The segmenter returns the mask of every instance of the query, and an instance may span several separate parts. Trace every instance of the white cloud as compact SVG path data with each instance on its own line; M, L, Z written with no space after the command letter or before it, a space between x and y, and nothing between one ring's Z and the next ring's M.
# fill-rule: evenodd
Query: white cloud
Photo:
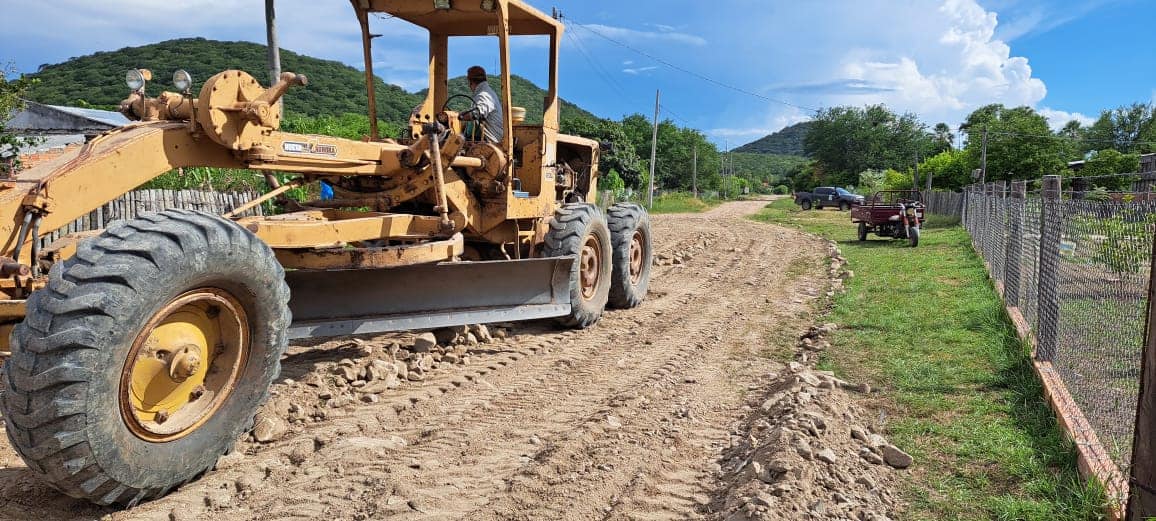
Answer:
M1087 126L1095 122L1096 118L1077 112L1070 112L1043 107L1036 111L1047 118L1050 127L1053 131L1062 129L1067 123L1074 120L1079 121L1081 125Z
M883 104L899 112L916 112L928 125L943 121L955 128L974 109L993 102L1013 106L1043 107L1048 91L1044 81L1035 75L1027 56L1015 55L1005 39L1001 39L998 13L981 7L978 0L923 0L899 4L894 0L861 0L840 3L839 16L832 16L830 6L815 2L800 2L778 8L774 14L743 21L744 25L728 28L731 33L751 34L750 51L727 65L747 71L766 71L761 93L801 106L820 107L847 105ZM734 122L714 135L722 136L736 129L778 129L798 119L798 108L747 99L734 101L726 114ZM805 26L808 33L806 53L775 49L774 42L781 38L797 38ZM1063 113L1060 107L1047 109L1053 119L1087 117L1076 113ZM748 76L734 75L732 83L749 82ZM823 27L817 30L808 20L824 19ZM1041 24L1017 32L1047 30Z
M0 38L0 48L23 42L34 42L39 47L52 50L55 56L45 56L44 61L58 62L72 57L177 38L196 37L265 43L264 7L262 3L242 0L188 0L167 4L162 10L148 0L105 0L97 3L84 0L62 0L51 2L32 0L4 0L4 13L19 13L22 18L33 20L51 20L52 23L7 24ZM360 68L363 64L360 41L360 32L352 7L336 4L331 8L319 8L308 0L277 0L277 20L279 43L282 48L307 55L336 60ZM386 77L396 74L408 79L406 69L397 67L394 49L417 38L424 42L425 32L405 22L372 18L372 31L383 35L374 41L375 63L380 63L379 75ZM21 69L34 70L37 64L20 63ZM415 63L424 62L424 46Z
M644 66L646 67L630 68L625 68L621 71L627 74L636 75L658 69L658 66Z
M788 126L811 119L810 114L798 108L790 107L783 111L778 111L768 116L763 124L745 128L716 128L707 130L706 134L714 138L716 142L723 143L729 140L731 147L736 147L778 131Z
M1047 89L1042 80L1034 77L1027 58L1012 56L1009 45L994 37L997 21L996 14L985 10L973 0L944 0L936 12L925 12L924 41L913 41L910 48L880 52L876 50L850 52L843 59L839 73L843 77L882 87L888 90L852 96L883 102L903 110L911 110L930 118L940 119L959 115L984 104L997 101L1010 105L1035 105L1046 97Z
M695 46L707 46L707 40L700 36L674 31L672 27L665 26L672 30L644 31L600 24L583 25L577 32L582 37L604 37L628 44L658 43L676 43ZM582 28L595 34L582 35Z
M1005 9L1006 14L999 17L1003 20L999 25L995 36L1000 40L1009 42L1025 36L1042 34L1079 19L1100 8L1117 0L1084 0L1078 3L1062 5L1053 5L1039 4L1023 6L1018 6L1014 3L1000 7Z

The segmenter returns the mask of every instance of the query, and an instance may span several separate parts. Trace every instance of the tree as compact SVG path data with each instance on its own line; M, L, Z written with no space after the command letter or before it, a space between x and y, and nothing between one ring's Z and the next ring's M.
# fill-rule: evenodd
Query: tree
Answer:
M1117 176L1117 174L1137 173L1140 167L1139 154L1125 154L1113 149L1107 149L1094 152L1079 171L1069 174L1076 177L1095 177L1095 179L1090 179L1088 185L1102 187L1108 190L1116 191L1129 189L1133 179L1128 176Z
M936 139L936 146L938 147L943 146L936 152L941 152L953 149L953 145L955 137L951 130L950 126L942 122L936 124L933 131Z
M28 89L36 82L22 75L17 75L15 79L9 80L8 76L16 74L14 66L9 65L0 70L0 176L7 177L19 171L22 167L18 152L20 149L33 143L34 139L18 136L8 129L7 125L13 114L24 107L24 98Z
M1028 106L1008 108L1001 104L993 104L979 108L968 116L964 128L970 135L965 151L968 170L978 168L981 163L983 129L987 128L987 181L1033 179L1047 175L1060 173L1066 165L1065 141L1052 134L1047 119Z
M916 157L926 157L935 153L937 145L934 137L916 115L909 113L899 115L882 105L874 105L861 108L841 106L822 110L815 119L806 137L807 154L822 164L827 184L843 186L856 184L860 172L872 169L893 169L902 170L914 165Z
M929 158L920 163L919 170L922 175L931 175L933 179L933 188L941 188L955 190L971 183L970 175L971 171L967 162L967 154L963 151L947 150Z
M1156 125L1153 121L1154 112L1152 104L1134 103L1128 106L1122 106L1115 109L1102 111L1100 116L1087 130L1088 141L1086 151L1098 150L1110 148L1123 152L1149 153L1156 149L1151 143L1138 143L1156 138Z

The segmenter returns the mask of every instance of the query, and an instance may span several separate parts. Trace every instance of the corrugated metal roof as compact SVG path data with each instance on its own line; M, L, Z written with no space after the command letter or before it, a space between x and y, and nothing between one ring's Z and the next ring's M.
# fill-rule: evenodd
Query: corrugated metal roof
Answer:
M51 105L45 105L54 109L98 122L114 126L122 126L131 122L127 118L118 112L94 109Z

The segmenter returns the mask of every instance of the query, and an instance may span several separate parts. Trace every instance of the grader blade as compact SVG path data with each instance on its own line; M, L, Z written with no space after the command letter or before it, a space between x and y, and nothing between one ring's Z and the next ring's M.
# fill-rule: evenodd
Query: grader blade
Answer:
M288 271L285 278L291 290L290 307L294 319L288 331L290 338L323 337L454 326L468 324L526 320L563 316L570 313L569 278L573 257L557 257L541 259L426 264L384 269L325 271Z

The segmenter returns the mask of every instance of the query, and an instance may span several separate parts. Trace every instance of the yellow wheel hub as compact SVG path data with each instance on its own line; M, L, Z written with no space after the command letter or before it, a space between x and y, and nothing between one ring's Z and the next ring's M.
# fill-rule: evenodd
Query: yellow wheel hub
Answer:
M249 353L248 321L238 301L222 289L202 288L181 295L165 306L149 320L133 342L121 378L120 403L121 414L129 428L141 439L159 442L174 440L192 432L216 412L236 385Z

